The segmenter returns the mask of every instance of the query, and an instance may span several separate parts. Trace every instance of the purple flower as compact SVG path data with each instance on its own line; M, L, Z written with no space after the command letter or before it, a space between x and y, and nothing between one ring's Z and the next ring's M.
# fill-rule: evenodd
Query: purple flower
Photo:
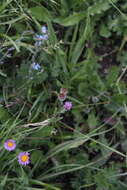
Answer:
M47 33L47 29L46 26L42 26L41 31L42 33L46 34Z
M15 141L13 139L9 139L5 141L4 144L4 148L9 151L11 151L15 149L16 145Z
M63 106L65 110L70 110L72 107L72 103L68 101L66 101Z
M18 160L19 164L24 165L26 165L30 163L30 159L29 161L30 157L29 159L29 153L27 152L20 152L18 156Z

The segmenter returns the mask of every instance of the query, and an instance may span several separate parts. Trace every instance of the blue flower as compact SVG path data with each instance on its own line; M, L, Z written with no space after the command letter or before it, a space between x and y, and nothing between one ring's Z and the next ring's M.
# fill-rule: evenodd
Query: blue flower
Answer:
M34 36L35 44L36 48L37 47L41 46L42 42L46 40L48 40L48 35L46 26L42 26L41 30L42 34L37 34Z
M47 40L48 39L48 35L46 34L47 35L42 35L36 34L34 38L34 39L38 41L39 39L39 41L42 40Z
M35 70L40 70L41 68L41 66L37 63L33 62L35 63L32 63L31 68Z
M42 26L41 31L42 33L46 34L47 33L47 29L46 26Z
M43 40L48 40L48 35L46 34L44 35L43 36Z
M42 42L43 41L36 41L34 45L36 46L34 47L38 47L41 46Z

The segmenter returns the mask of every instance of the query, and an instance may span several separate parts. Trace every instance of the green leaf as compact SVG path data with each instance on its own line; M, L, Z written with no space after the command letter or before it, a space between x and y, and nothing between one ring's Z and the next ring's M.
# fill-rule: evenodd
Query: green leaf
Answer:
M37 164L35 163L43 157L41 156L43 156L41 151L37 150L33 152L32 151L31 158L31 163L33 164Z
M0 184L0 189L3 190L4 190L4 187L7 181L8 174L6 174Z
M109 72L106 78L107 78L107 85L110 86L116 81L119 73L119 67L114 66L112 67L111 67Z
M54 47L57 43L57 38L53 27L51 22L49 22L47 23L48 27L48 31L50 35L49 36L49 40L50 42Z
M79 95L84 97L92 95L91 94L90 88L88 88L88 83L84 82L80 82L82 83L79 83L78 88L78 93Z
M44 186L45 188L46 189L41 189L44 190L62 190L52 185L45 183L44 182L33 179L30 179L30 183L35 185ZM41 190L40 188L39 189Z
M88 121L87 119L88 124L90 127L91 128L95 128L97 125L97 118L96 118L94 113L92 112L91 112L88 117Z
M74 14L69 16L65 18L58 18L54 19L54 23L55 22L61 25L66 26L71 26L77 24L85 17L85 13L74 13Z
M100 31L100 35L103 37L107 38L110 37L111 34L110 31L109 31L107 26L103 24L104 25L101 25Z
M117 103L123 103L123 102L127 103L127 96L123 94L117 94L113 96L112 100Z
M87 12L87 15L85 27L84 26L81 34L81 37L80 37L75 45L75 46L72 53L71 59L71 63L74 65L75 65L79 58L82 53L82 52L84 48L84 44L86 40L87 40L89 36L91 31L90 30L90 21L89 12Z
M51 132L52 132L54 127L50 126L46 126L44 127L33 134L32 137L42 137L43 138L44 137L51 136Z
M110 2L107 1L109 0L97 0L99 1L95 1L95 2L89 9L89 11L91 15L100 14L105 11L109 9L112 5L111 6ZM113 0L114 3L118 1L119 0Z
M0 70L0 75L4 77L7 77L7 75Z
M89 138L90 137L84 138L83 139L80 135L80 137L76 138L73 140L66 141L58 145L49 151L46 158L47 159L63 151L66 151L70 149L77 148L81 145L85 143Z
M30 11L33 17L34 16L36 20L37 18L37 20L46 22L51 20L52 17L51 16L49 12L45 7L41 6L42 7L37 6L35 7L30 8Z
M7 121L11 119L12 117L11 116L5 108L1 105L0 106L0 120L2 123Z
M90 14L92 15L97 14L101 14L101 12L108 10L110 6L108 1L106 0L107 1L103 0L104 1L100 1L96 3L95 1L95 4L91 6L89 10L90 10Z
M69 4L69 8L75 8L79 6L83 6L82 5L86 3L84 2L88 0L67 0L68 4Z

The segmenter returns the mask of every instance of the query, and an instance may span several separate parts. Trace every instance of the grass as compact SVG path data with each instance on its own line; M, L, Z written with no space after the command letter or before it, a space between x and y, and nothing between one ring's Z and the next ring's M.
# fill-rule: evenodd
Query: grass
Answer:
M126 74L127 70L126 41L126 0L93 0L89 1L81 0L37 0L39 1L32 0L28 1L24 0L6 0L0 2L0 56L0 126L1 130L0 135L1 142L0 147L0 190L11 190L66 190L109 190L124 190L127 186L126 170L127 162L127 158L126 154L127 150L126 129L127 117ZM29 152L30 156L30 164L23 166L18 163L17 157L20 152ZM14 139L16 143L16 149L9 152L4 147L4 142L8 139ZM63 106L66 101L72 102L72 109L65 110ZM64 101L60 100L61 91L66 89L67 93L63 94L65 97ZM46 34L42 33L41 27L45 25L47 30ZM45 40L38 39L47 35L49 37ZM38 64L38 68L32 66Z

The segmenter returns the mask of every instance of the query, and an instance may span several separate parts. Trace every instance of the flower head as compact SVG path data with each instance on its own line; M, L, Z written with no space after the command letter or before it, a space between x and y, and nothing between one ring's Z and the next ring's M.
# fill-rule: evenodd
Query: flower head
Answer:
M36 34L34 38L37 42L38 41L47 40L48 39L48 35L47 34L41 35L43 34L39 35L41 34Z
M61 88L60 91L60 93L67 94L68 90L65 88Z
M46 26L42 26L41 31L42 33L46 34L47 33L47 29Z
M67 96L67 92L68 92L66 88L62 88L61 87L60 92L58 96L58 98L60 101L64 101L65 100Z
M5 141L4 144L4 148L9 151L11 151L15 149L16 145L15 141L13 139L9 139Z
M72 107L72 103L68 101L66 101L63 106L65 110L70 110Z
M32 63L31 68L35 70L40 70L41 68L41 66L37 63L33 62L35 63Z
M41 30L42 34L36 34L34 37L35 43L36 48L37 47L41 46L43 41L48 40L48 35L46 26L42 26Z
M60 101L64 101L66 99L66 95L64 93L60 93L58 96L58 98Z
M30 160L29 161L30 157L29 159L29 153L27 152L20 152L18 156L18 160L19 164L24 165L25 165L29 164Z

